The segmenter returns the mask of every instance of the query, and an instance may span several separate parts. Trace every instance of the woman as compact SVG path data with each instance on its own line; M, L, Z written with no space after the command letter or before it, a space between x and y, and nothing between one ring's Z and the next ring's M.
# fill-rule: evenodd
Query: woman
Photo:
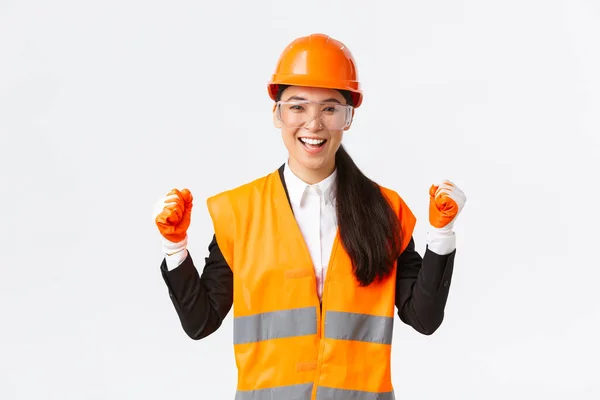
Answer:
M215 230L201 278L186 246L193 201L190 191L174 189L159 201L154 220L162 236L165 257L160 268L184 330L193 339L202 339L217 330L233 304L234 312L234 346L238 375L237 400L289 399L394 399L390 366L394 306L401 320L426 336L436 331L443 319L455 253L455 240L452 226L466 199L462 191L448 180L430 187L428 244L423 258L416 252L412 233L417 220L397 192L374 183L361 172L341 144L344 131L349 130L354 113L363 101L353 56L342 43L322 34L295 39L283 52L267 91L275 103L272 116L290 156L278 170L251 182L208 198L207 204Z

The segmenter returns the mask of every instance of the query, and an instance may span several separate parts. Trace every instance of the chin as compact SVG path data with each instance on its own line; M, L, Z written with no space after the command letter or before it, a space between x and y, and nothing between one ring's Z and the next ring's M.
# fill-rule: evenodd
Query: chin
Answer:
M317 170L323 168L326 164L326 159L322 157L311 157L304 156L299 159L301 165L308 169L315 170Z

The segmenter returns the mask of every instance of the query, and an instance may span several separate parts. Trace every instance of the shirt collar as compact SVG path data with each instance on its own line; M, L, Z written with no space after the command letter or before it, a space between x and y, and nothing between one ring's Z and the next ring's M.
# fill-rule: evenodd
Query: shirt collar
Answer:
M286 161L284 172L284 176L285 182L291 202L296 205L302 205L302 201L311 189L316 189L318 193L322 196L326 204L332 203L335 195L335 185L337 170L323 180L315 184L310 185L303 181L293 173L289 166L289 161Z

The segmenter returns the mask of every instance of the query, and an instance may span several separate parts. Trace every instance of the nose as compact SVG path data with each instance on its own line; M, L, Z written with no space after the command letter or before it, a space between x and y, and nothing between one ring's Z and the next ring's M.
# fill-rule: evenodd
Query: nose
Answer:
M311 119L306 123L305 128L309 130L311 132L315 132L319 131L323 129L323 125L321 119L321 113L319 112L315 112L315 113Z

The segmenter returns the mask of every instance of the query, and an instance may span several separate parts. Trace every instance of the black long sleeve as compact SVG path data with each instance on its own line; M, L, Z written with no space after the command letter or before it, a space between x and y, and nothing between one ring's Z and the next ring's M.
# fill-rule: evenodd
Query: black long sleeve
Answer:
M410 243L398 259L397 268L396 295L396 305L400 319L405 323L411 326L417 331L426 335L431 335L439 328L443 320L454 266L455 250L446 255L438 255L427 248L423 257L415 250L415 241L412 237Z
M189 252L183 263L171 271L167 270L166 261L164 258L160 268L164 280L168 288L169 294L184 330L189 337L195 340L201 339L215 332L221 325L224 319L231 309L233 302L233 273L224 258L214 236L209 246L209 255L205 260L205 264L201 277Z

